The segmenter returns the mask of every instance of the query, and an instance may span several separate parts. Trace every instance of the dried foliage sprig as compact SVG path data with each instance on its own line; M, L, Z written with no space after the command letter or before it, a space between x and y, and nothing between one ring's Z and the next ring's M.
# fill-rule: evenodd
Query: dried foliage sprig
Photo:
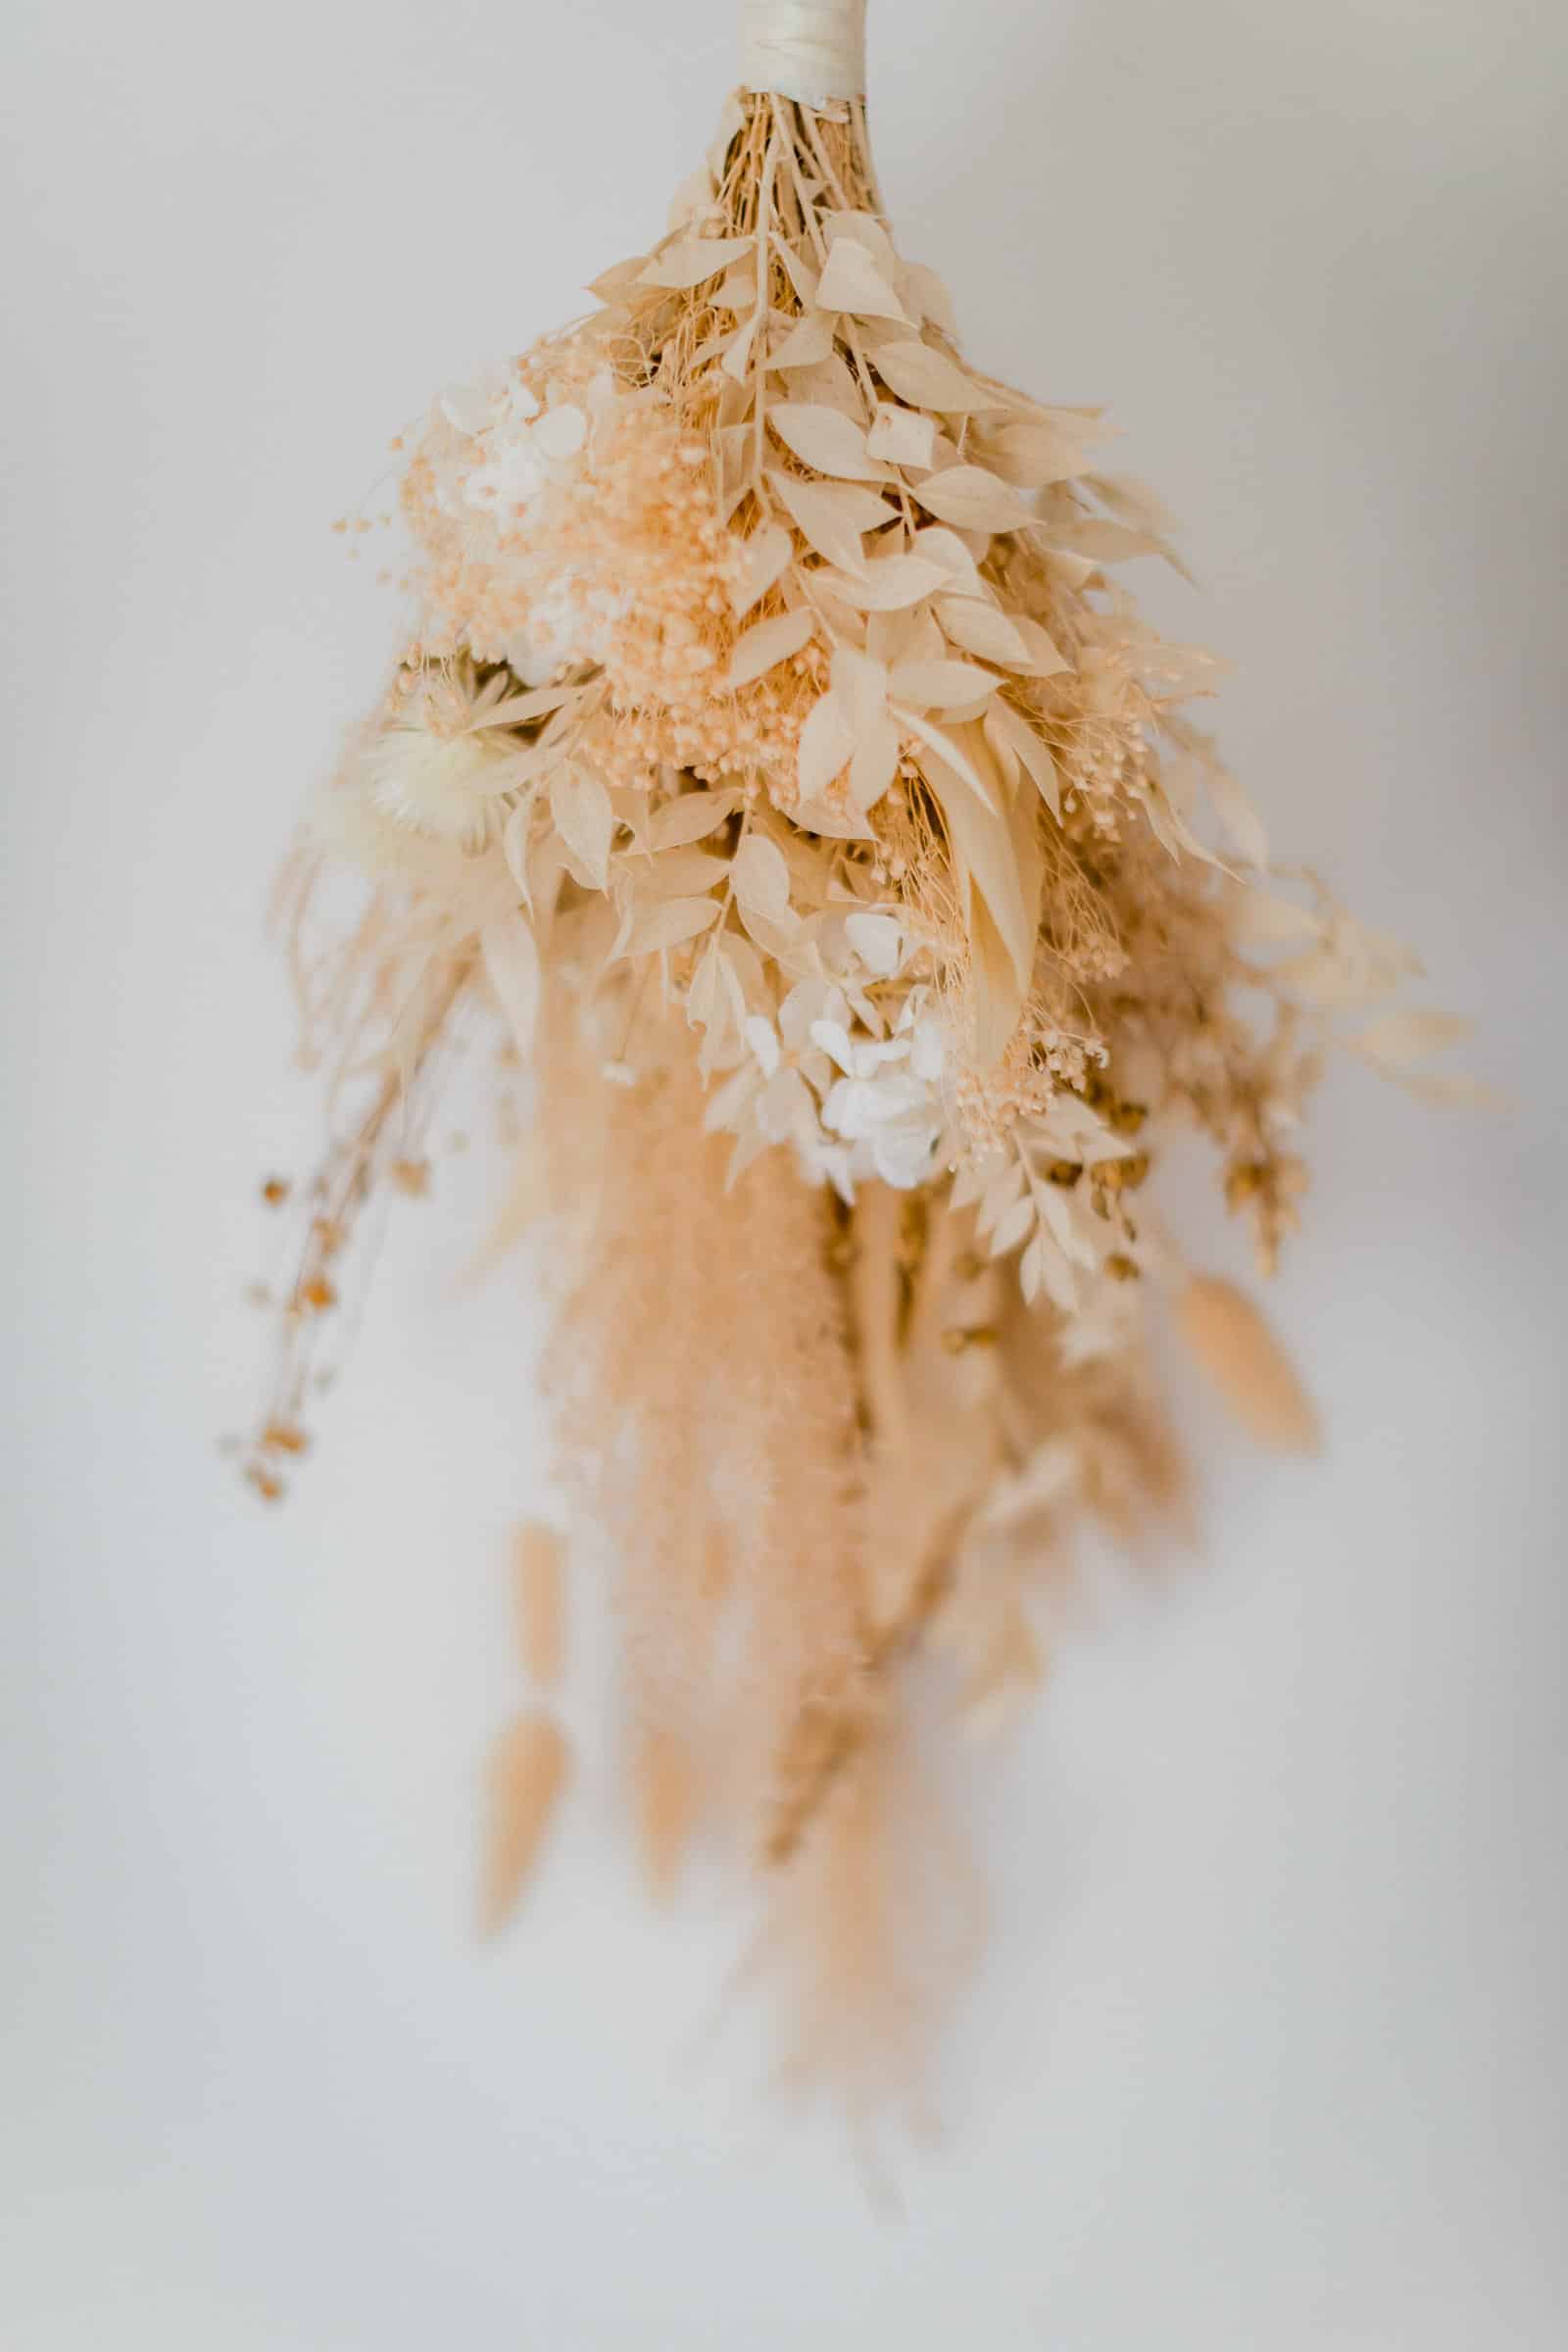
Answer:
M1191 1277L1144 1199L1163 1136L1185 1124L1206 1136L1266 1271L1299 1213L1301 1107L1336 1041L1440 1100L1462 1089L1410 1071L1455 1030L1435 1014L1362 1011L1416 967L1306 877L1270 882L1262 825L1191 711L1214 687L1211 658L1158 638L1118 581L1127 561L1175 558L1155 501L1102 466L1102 414L1032 401L964 360L942 284L899 253L878 205L855 54L858 8L749 10L754 72L659 245L597 281L598 311L486 381L443 394L407 454L401 500L416 551L416 621L392 684L321 802L289 906L308 1025L333 1054L346 1129L314 1192L279 1380L247 1461L265 1494L300 1446L318 1336L352 1222L382 1178L418 1183L422 1107L461 1020L495 1007L537 1085L536 1184L557 1290L551 1388L579 1516L617 1560L635 1804L656 1885L705 1817L739 1823L776 1890L785 1948L809 1970L801 2014L863 2085L938 1989L908 1956L958 1949L962 1936L907 1933L914 1894L951 1913L961 1877L910 1818L903 1690L909 1658L946 1652L965 1714L991 1718L1037 1685L1086 1518L1129 1541L1182 1518L1186 1481L1144 1359L1145 1295L1170 1289L1194 1355L1260 1437L1290 1448L1314 1442L1314 1414L1257 1313L1231 1285ZM564 1773L556 1726L537 1713L503 1747L489 1916L513 1894ZM368 874L369 903L308 955L320 875L348 858ZM527 1548L532 1657L558 1650L547 1554Z

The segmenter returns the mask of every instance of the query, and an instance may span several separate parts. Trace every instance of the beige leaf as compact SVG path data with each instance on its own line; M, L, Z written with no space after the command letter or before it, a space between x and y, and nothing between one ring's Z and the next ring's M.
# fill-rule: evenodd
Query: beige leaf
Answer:
M833 351L833 335L828 321L818 314L810 314L797 319L782 339L769 353L766 363L769 369L784 370L814 366L828 359Z
M704 839L725 821L739 804L742 796L735 788L716 791L699 789L680 795L653 813L648 826L648 846L656 852L683 847Z
M920 710L952 710L965 708L991 692L999 682L993 673L971 663L955 661L901 663L890 672L889 690L894 697Z
M736 618L742 618L779 578L791 560L793 545L789 532L781 525L769 522L744 543L741 568L730 592L731 609Z
M588 283L587 290L606 306L619 302L640 280L647 264L645 257L638 257L614 265Z
M765 618L745 631L735 643L723 683L733 691L747 685L801 651L810 639L816 626L813 612L804 608Z
M1177 1320L1192 1353L1241 1422L1258 1441L1281 1451L1315 1452L1321 1441L1317 1414L1298 1378L1259 1309L1237 1287L1220 1277L1197 1276L1188 1283L1177 1304Z
M902 738L897 720L884 716L857 728L857 747L851 762L848 786L851 800L858 809L868 810L891 785L897 768Z
M852 573L859 573L865 564L860 540L866 531L890 519L895 512L888 502L872 492L848 484L805 481L780 472L769 473L768 484L814 552L836 567Z
M937 272L926 265L913 263L904 265L904 281L907 299L915 305L921 317L951 336L956 335L956 318L952 300L945 283Z
M996 779L989 772L995 764L989 758L986 763L988 774L983 774L959 742L957 730L948 730L906 706L899 714L906 732L913 735L935 753L939 761L969 787L985 808L995 814L999 805L993 786ZM929 775L928 765L922 761L922 770Z
M554 1532L536 1521L522 1525L515 1539L514 1557L519 1644L523 1668L536 1684L549 1688L559 1679L564 1646L564 1601L560 1540Z
M960 464L914 485L913 494L927 511L960 529L992 532L1017 529L1037 518L1019 492L983 467Z
M814 269L799 248L775 232L769 240L772 252L784 270L803 312L809 314L816 308L817 275Z
M857 737L835 695L830 691L819 699L804 723L799 744L798 774L800 794L807 803L816 803L849 761L856 748Z
M835 410L863 430L868 420L867 404L863 390L842 355L835 349L826 360L795 371L791 385L791 396L798 402L818 404Z
M976 1059L981 1067L989 1067L1001 1060L1017 1029L1026 994L1017 982L1015 967L984 897L969 890L966 917L970 948L970 1001Z
M1451 1046L1469 1034L1471 1024L1463 1018L1432 1011L1396 1010L1381 1016L1343 1042L1350 1049L1374 1063L1398 1070Z
M753 832L742 843L732 862L731 874L737 899L745 906L777 924L786 923L790 914L790 886L788 865L776 844Z
M936 429L932 418L884 401L878 404L876 417L869 430L866 444L868 456L887 463L919 470L929 470L934 461Z
M511 728L552 713L580 696L581 688L570 684L552 686L511 695L492 705L470 722L472 731L497 727Z
M639 275L641 284L674 290L690 290L728 267L753 249L754 239L749 236L738 238L681 239L665 247L662 253L648 263Z
M1041 623L1030 614L1020 612L1014 615L1015 624L1030 654L1029 667L1032 674L1039 676L1054 675L1072 666Z
M1033 1197L1026 1194L1024 1199L1014 1203L1000 1220L990 1238L989 1253L994 1257L1004 1257L1018 1248L1034 1229L1037 1213Z
M884 479L884 469L866 455L866 430L834 408L808 402L775 402L767 411L768 425L799 459L820 473L846 480Z
M858 734L881 720L885 713L888 690L888 674L881 661L848 646L835 651L832 661L832 685L835 697L853 730Z
M708 897L679 897L655 903L637 913L619 953L620 958L651 954L675 947L709 929L722 911L719 902Z
M494 1744L488 1766L488 1801L479 1912L481 1934L495 1934L515 1908L565 1782L569 1756L564 1734L549 1715L532 1711L518 1719Z
M1013 1022L1032 979L1036 941L1036 910L1028 905L1025 894L1029 876L1020 876L1012 829L998 808L983 808L968 791L954 790L941 760L927 766L928 780L941 805L955 857L966 889L972 886L985 901L1016 980ZM965 731L965 747L971 759L980 758L991 763L976 727ZM995 776L991 779L993 803L1001 797Z
M748 321L748 329L755 332L760 318L757 309L757 277L755 265L748 262L745 266L738 265L729 270L720 286L709 297L718 308L736 313L750 312L754 314Z
M893 392L915 408L946 415L964 414L999 406L998 396L977 385L957 364L933 347L914 340L884 343L872 353L872 365Z
M760 314L756 312L728 341L721 364L724 374L737 382L743 382L749 371L752 350L757 336Z
M929 604L922 602L914 607L870 612L865 625L867 651L890 668L899 663L947 659L948 647Z
M703 895L727 878L731 860L694 844L665 850L649 861L633 866L638 888L663 898Z
M956 531L941 525L926 525L915 534L912 543L913 552L944 568L951 589L963 596L984 599L991 595L990 589L980 576L974 557Z
M858 611L882 612L906 610L943 586L947 575L940 567L911 554L895 554L866 561L861 578L838 572L815 575L828 590Z
M874 838L874 833L864 814L851 805L836 806L821 799L811 800L801 798L791 810L791 821L799 831L827 839L867 840Z
M997 726L1008 747L1019 759L1054 816L1060 821L1059 785L1054 760L1049 746L1022 714L1001 698L993 702L986 718L987 727Z
M1083 474L1088 466L1090 446L1105 437L1106 429L1098 419L1075 418L1057 423L1032 420L1006 425L987 436L986 453L989 462L1004 478L1022 487L1036 489Z
M848 313L858 316L906 320L906 315L896 293L865 247L853 237L841 236L834 242L817 286L816 299L821 310Z
M1022 636L1011 619L991 602L973 598L942 597L934 608L947 638L963 650L999 665L1019 668L1029 667L1029 655Z
M558 769L550 784L550 807L561 838L596 889L606 888L609 855L614 827L612 806L603 782L588 770L568 765Z
M900 264L887 227L874 214L861 210L842 210L826 213L821 220L829 249L847 239L859 244L889 280L898 275Z

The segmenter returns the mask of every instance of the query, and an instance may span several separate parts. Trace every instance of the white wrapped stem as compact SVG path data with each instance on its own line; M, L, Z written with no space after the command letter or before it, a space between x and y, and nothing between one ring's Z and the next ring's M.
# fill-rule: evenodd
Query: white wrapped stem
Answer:
M746 88L773 93L809 105L861 96L865 87L864 43L865 0L742 0L743 80Z

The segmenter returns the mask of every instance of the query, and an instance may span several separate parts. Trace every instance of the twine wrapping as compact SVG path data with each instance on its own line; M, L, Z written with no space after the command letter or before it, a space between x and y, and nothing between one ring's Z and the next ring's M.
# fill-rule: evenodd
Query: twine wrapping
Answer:
M774 93L811 106L862 95L865 88L864 40L865 0L742 0L743 80L747 88Z

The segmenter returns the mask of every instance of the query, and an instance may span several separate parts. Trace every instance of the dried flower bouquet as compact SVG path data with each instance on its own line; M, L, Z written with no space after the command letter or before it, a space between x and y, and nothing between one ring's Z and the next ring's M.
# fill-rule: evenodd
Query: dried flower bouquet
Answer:
M1230 1284L1192 1276L1147 1200L1162 1136L1185 1125L1212 1141L1226 1203L1249 1219L1266 1271L1298 1214L1298 1124L1339 1015L1390 991L1411 962L1308 881L1269 888L1262 826L1193 715L1216 665L1140 620L1117 568L1140 556L1175 561L1154 500L1102 467L1101 412L1034 402L962 358L943 285L897 251L880 209L866 138L856 5L752 8L748 79L660 244L597 281L598 311L487 380L442 396L407 455L401 500L416 551L416 620L391 685L321 800L289 883L289 928L311 1053L333 1062L338 1137L313 1189L276 1390L247 1461L268 1495L295 1451L357 1215L382 1183L420 1185L429 1102L465 1026L498 1015L536 1088L528 1196L548 1224L556 1317L550 1378L575 1518L614 1554L637 1805L656 1877L704 1814L742 1826L803 1970L800 2045L858 2080L902 2053L954 1940L904 1927L944 1867L907 1773L903 1670L916 1651L946 1652L964 1715L993 1716L1035 1686L1084 1518L1129 1539L1181 1511L1185 1475L1145 1366L1146 1302L1168 1293L1195 1355L1259 1436L1289 1448L1312 1443L1313 1411L1258 1315ZM536 1716L499 1750L492 1911L506 1909L564 1771L559 1738ZM1394 1010L1338 1039L1396 1073L1448 1040L1453 1023ZM369 878L350 922L330 920L320 877L350 860Z

